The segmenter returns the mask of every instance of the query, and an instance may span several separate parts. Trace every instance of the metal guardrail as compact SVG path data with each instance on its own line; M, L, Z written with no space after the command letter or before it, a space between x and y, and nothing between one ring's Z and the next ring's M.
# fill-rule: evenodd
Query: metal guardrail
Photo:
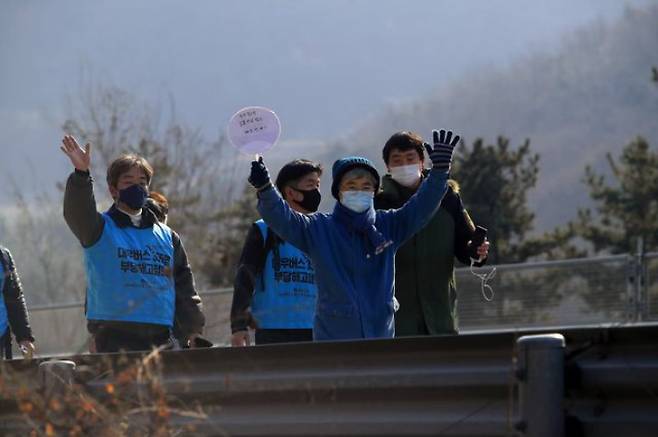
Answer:
M500 436L508 435L617 437L621 435L655 437L658 433L658 324L631 327L569 328L550 331L564 336L565 349L553 344L543 348L545 337L518 340L520 336L542 334L541 330L496 332L445 337L432 337L350 342L325 342L168 352L163 352L161 382L170 402L200 412L203 418L171 414L170 429L184 430L193 424L195 435L305 435L389 435ZM76 355L70 358L78 366L74 378L96 398L105 399L108 384L116 383L116 375L142 354ZM0 400L0 432L28 430L29 426L11 399ZM24 376L36 387L37 363L10 362L1 364ZM551 432L544 425L538 430L536 418L541 416L550 417ZM144 384L135 383L136 396Z

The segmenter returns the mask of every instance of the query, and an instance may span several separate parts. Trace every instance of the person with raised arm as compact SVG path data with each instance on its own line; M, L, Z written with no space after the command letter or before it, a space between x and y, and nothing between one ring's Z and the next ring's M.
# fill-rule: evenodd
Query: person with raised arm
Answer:
M396 336L410 336L452 334L458 334L457 291L454 269L455 258L467 265L471 263L471 259L479 260L473 264L480 267L487 259L490 244L486 240L480 245L473 244L476 228L462 202L457 181L448 180L448 189L437 212L426 226L401 247L396 254L395 267L396 298L401 306L396 315ZM388 172L382 179L382 190L376 195L374 204L376 209L388 209L401 208L416 192L430 171L425 168L424 141L417 133L401 131L392 135L384 145L382 153Z
M200 298L196 290L192 273L184 247L178 234L159 221L145 205L154 170L145 158L134 154L122 155L112 162L107 170L107 184L114 203L105 213L98 212L93 190L93 179L90 172L91 158L91 147L88 143L83 150L72 136L64 136L61 149L71 161L74 170L67 180L64 198L64 217L70 229L83 246L87 280L86 313L88 328L93 338L90 348L92 352L109 352L143 350L177 344L172 331L175 320L183 331L187 342L193 346L197 337L201 334L205 322Z
M313 331L314 340L331 340L377 338L390 338L394 336L394 265L395 253L400 246L427 223L435 213L447 188L447 181L454 148L460 138L447 131L433 132L434 145L427 148L433 167L417 193L400 209L375 211L373 204L374 195L379 189L379 174L370 161L362 157L349 157L337 160L332 167L332 195L338 200L331 214L302 214L292 209L273 186L262 158L252 163L249 181L258 191L258 210L268 226L284 239L309 255L315 269L318 296Z

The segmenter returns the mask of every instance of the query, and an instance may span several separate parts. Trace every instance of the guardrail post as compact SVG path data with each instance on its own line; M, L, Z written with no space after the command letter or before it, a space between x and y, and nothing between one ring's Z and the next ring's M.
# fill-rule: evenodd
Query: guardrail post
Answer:
M521 419L516 428L523 435L531 437L564 437L564 413L563 409L564 389L564 351L565 345L564 336L557 334L523 336L517 340L518 351L517 376L520 382L519 402Z
M74 374L76 367L75 362L67 360L55 360L39 363L39 376L42 388L47 396L64 392L67 387L70 387L73 382Z

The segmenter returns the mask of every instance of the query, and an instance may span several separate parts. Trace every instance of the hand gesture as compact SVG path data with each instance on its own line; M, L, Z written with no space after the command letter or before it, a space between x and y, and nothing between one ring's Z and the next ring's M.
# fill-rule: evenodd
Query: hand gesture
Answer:
M248 179L249 183L253 186L259 191L266 187L271 183L269 173L265 165L262 156L256 161L252 161L251 166L251 170L250 175Z
M76 169L81 171L88 172L90 167L91 153L91 146L88 142L83 150L72 135L66 135L63 139L61 149L69 158Z
M453 138L453 133L450 131L441 130L439 131L433 130L433 147L431 147L425 142L425 146L428 153L433 164L433 168L448 171L450 170L454 148L457 144L461 136L457 135Z

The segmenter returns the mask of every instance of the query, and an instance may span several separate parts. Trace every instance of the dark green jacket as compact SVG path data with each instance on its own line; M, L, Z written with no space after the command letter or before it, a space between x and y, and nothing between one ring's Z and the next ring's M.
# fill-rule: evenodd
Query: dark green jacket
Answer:
M457 294L454 273L454 257L469 265L468 244L475 227L464 208L455 183L451 183L438 211L429 223L398 250L396 257L395 295L400 305L399 311L395 314L396 336L454 334L458 333ZM401 207L414 194L415 190L403 186L394 181L389 174L382 179L382 190L375 198L375 209L391 209Z

